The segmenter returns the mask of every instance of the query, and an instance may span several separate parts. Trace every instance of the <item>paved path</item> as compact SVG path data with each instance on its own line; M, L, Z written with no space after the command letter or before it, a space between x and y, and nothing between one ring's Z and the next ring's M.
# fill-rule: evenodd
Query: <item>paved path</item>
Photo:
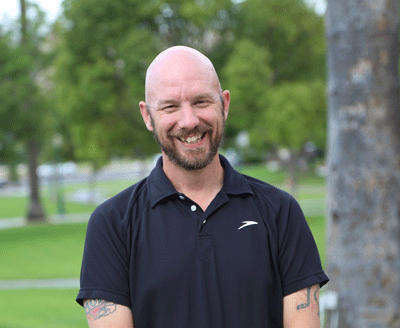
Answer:
M52 279L32 280L34 279L26 280L12 280L0 281L0 290L6 290L29 289L49 289L53 288L58 289L79 289L80 285L79 278L67 278L63 279Z
M61 224L80 223L88 221L91 213L81 213L79 214L72 214L58 215L54 215L48 218L48 222L52 224ZM5 219L0 219L0 230L5 229L17 228L27 226L28 222L26 218L9 218Z

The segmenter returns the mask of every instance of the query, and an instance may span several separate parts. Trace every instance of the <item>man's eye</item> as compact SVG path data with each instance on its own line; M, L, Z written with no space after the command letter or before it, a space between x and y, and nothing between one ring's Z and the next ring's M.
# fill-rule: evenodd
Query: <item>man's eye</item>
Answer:
M195 105L200 107L204 107L208 105L209 103L208 101L204 100L200 100L196 102Z
M168 105L167 107L166 105L163 109L167 111L172 111L177 109L179 107L176 105Z

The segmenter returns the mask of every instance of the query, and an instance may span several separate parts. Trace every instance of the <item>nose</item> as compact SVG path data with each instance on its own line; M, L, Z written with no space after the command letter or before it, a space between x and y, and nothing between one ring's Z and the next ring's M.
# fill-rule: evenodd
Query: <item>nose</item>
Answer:
M197 116L196 110L189 104L183 104L180 111L179 123L178 124L180 128L189 130L195 128L200 122L199 118Z

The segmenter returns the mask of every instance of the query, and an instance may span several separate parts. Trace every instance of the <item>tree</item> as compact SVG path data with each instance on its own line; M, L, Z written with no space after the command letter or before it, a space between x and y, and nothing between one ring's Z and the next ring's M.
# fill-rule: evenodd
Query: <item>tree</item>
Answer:
M307 142L312 141L324 150L326 129L325 114L326 109L324 79L324 38L323 19L305 5L303 1L292 0L275 1L247 0L240 5L235 33L238 39L234 44L232 52L223 70L223 81L232 94L230 119L226 128L228 143L240 130L247 130L250 134L251 146L263 153L268 149L287 147L290 151L290 158L287 162L289 174L288 178L292 193L296 193L296 172L299 166L299 153Z
M146 131L137 106L144 94L144 81L145 71L156 53L156 43L151 30L147 26L152 19L150 14L151 10L136 0L102 1L101 6L95 1L68 0L64 2L66 23L55 31L58 43L55 64L55 97L56 107L62 120L67 122L74 147L75 158L92 162L94 169L98 169L114 156L133 156L156 151L156 146Z
M211 52L211 48L221 45L225 42L215 31L223 31L226 26L217 24L216 18L226 13L224 9L230 1L215 2L212 6L190 1L175 1L144 3L137 0L104 0L100 1L66 0L64 4L65 12L65 22L58 31L58 44L55 64L56 72L55 101L62 120L68 123L77 159L92 161L95 171L115 156L141 156L159 151L156 143L145 128L138 107L138 102L144 98L144 82L146 69L157 54L166 47L184 43Z
M37 124L31 118L28 123L29 128L31 128L33 133L27 138L28 160L28 168L30 189L30 193L27 217L29 221L44 221L45 215L40 201L39 190L39 183L37 173L39 150L40 152L40 144L38 134L38 130L33 126ZM26 12L27 7L25 0L20 0L21 16L21 49L28 54L31 51L30 46L30 41L27 24L28 24ZM34 82L29 77L24 81L26 82L25 86L28 93L23 101L22 106L23 106L22 110L28 113L30 117L35 116L30 113L36 111L33 104ZM32 73L32 67L27 71Z
M20 22L20 45L16 44L10 33L1 35L0 44L0 63L1 67L0 76L0 111L2 118L0 122L0 132L14 142L20 142L25 143L28 157L28 171L30 187L30 196L27 217L29 221L42 221L46 218L41 205L39 193L39 183L36 171L42 135L42 124L46 109L46 103L39 89L37 79L43 64L39 48L41 38L38 32L44 21L44 15L37 6L32 5L24 0L20 0L21 15ZM28 9L32 9L30 19L26 18Z
M398 30L399 26L399 9L397 0L390 0L383 2L362 2L350 0L333 1L328 0L327 15L329 110L329 151L328 196L328 275L331 280L329 288L338 292L339 327L400 327L400 160L400 126L398 64L399 54Z

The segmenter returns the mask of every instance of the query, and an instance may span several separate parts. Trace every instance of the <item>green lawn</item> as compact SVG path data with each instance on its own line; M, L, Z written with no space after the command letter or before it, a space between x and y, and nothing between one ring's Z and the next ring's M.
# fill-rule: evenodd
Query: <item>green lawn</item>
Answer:
M28 197L17 197L0 197L0 218L10 218L25 217L26 215L28 204ZM127 180L123 180L103 181L96 184L96 189L98 189L105 198L109 198L132 185L137 181L131 180ZM57 213L57 206L56 201L54 198L54 190L50 188L44 188L41 199L46 215L53 215ZM71 202L65 202L65 210L67 214L84 213L91 213L97 206ZM89 188L88 183L78 183L74 184L63 185L64 196L80 190L86 190Z
M321 259L322 267L325 268L326 260L326 226L324 216L311 216L313 217L308 217L306 218L311 230L318 248Z
M78 305L74 300L79 290L71 289L30 289L26 290L0 290L0 308L2 309L0 317L0 328L83 328L88 326L83 308Z
M86 224L53 225L47 224L14 229L0 230L0 257L1 261L0 270L0 280L29 279L66 278L79 276L86 230Z
M10 218L25 217L27 209L28 203L28 199L25 197L0 197L0 218ZM65 207L66 213L91 213L97 207L94 205L89 205L77 203L66 202ZM46 215L53 215L57 213L57 206L55 201L52 201L47 198L42 198L42 202Z

